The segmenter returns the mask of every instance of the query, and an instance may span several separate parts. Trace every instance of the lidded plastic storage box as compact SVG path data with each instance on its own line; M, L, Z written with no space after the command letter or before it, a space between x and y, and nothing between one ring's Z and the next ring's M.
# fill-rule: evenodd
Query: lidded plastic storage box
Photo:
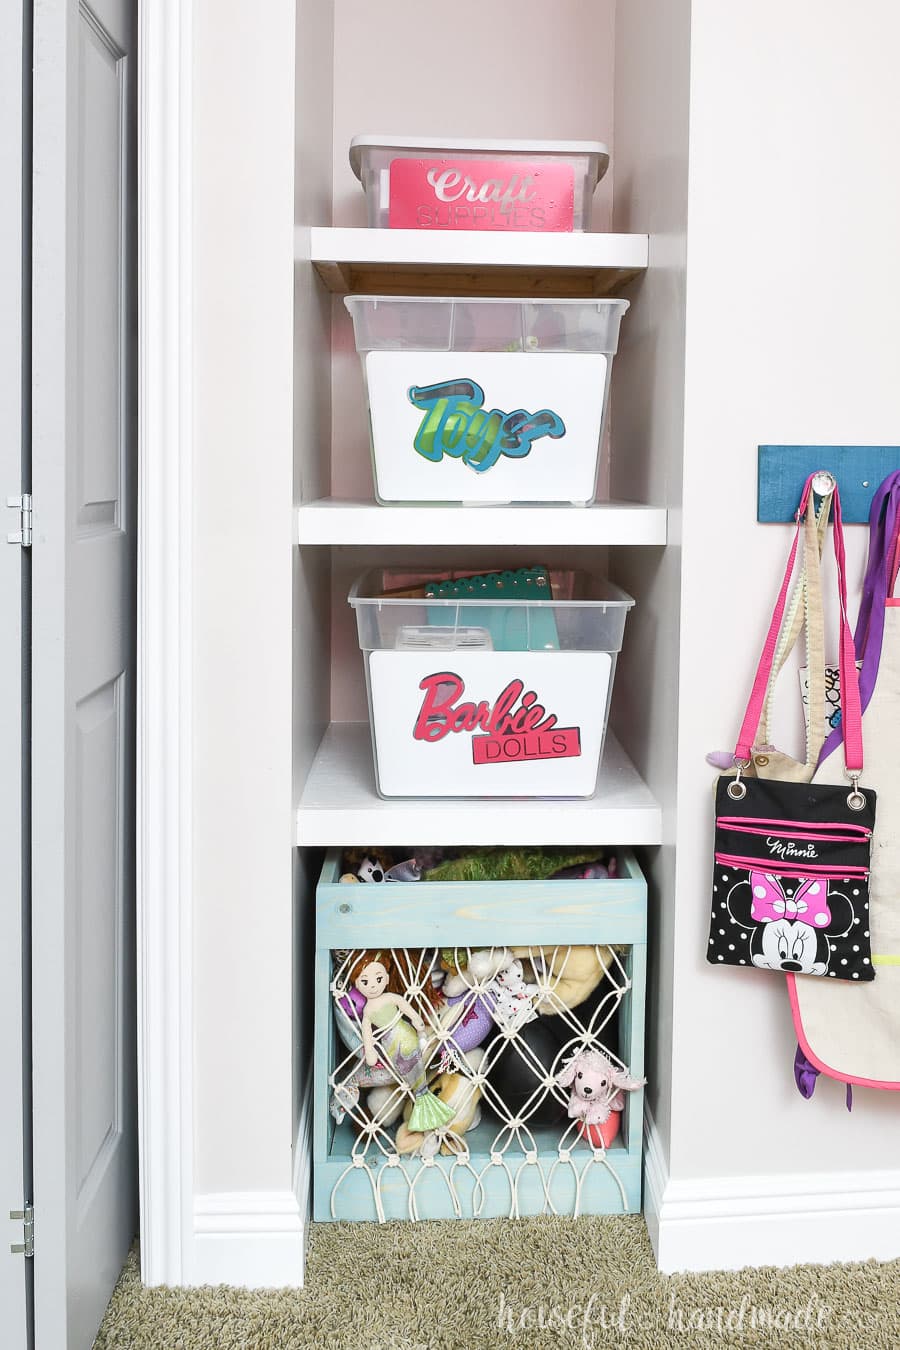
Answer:
M365 134L354 137L349 148L350 165L365 189L369 226L384 228L571 232L589 229L593 191L608 167L609 153L604 143L440 138L413 139Z
M465 504L528 502L590 504L594 499L613 357L627 300L562 300L347 296L344 302L352 317L366 385L376 499L382 504L403 502Z
M356 614L360 647L364 656L377 788L383 797L587 797L593 795L603 750L617 654L621 647L626 615L634 600L611 583L576 572L529 568L477 575L373 569L358 579L348 596Z

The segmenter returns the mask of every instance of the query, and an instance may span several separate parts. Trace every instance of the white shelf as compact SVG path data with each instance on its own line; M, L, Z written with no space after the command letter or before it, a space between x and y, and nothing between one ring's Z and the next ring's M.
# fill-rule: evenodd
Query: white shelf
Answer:
M596 297L612 294L648 267L649 237L644 234L587 233L509 233L485 231L444 231L317 227L296 231L295 256L300 260L309 259L328 288L336 293L419 294L545 295L559 298Z
M384 846L411 843L513 845L531 843L538 838L545 844L655 844L661 842L661 809L612 734L608 736L597 792L590 799L379 799L375 789L370 733L368 723L334 723L328 728L313 763L296 815L296 843L300 846L360 845L376 842Z
M380 506L371 502L325 498L297 508L297 541L302 545L362 545L433 546L490 542L498 546L523 544L536 547L559 545L664 545L667 533L667 510L630 503L599 503L586 509L568 506Z

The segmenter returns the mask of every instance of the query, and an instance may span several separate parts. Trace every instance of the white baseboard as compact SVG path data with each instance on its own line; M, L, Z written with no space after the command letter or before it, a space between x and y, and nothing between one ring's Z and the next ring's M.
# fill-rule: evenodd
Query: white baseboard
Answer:
M208 1194L195 1196L193 1257L189 1283L193 1285L222 1284L252 1288L302 1286L305 1249L304 1225L293 1191L277 1192L256 1191Z
M702 1178L687 1180L670 1179L663 1146L650 1113L645 1122L645 1218L659 1269L665 1273L738 1269L749 1266L888 1260L900 1257L900 1171L809 1173Z
M312 1095L308 1088L301 1106L294 1160L294 1173L292 1190L215 1193L194 1197L194 1235L191 1267L188 1281L191 1285L222 1284L252 1288L303 1287L310 1212Z

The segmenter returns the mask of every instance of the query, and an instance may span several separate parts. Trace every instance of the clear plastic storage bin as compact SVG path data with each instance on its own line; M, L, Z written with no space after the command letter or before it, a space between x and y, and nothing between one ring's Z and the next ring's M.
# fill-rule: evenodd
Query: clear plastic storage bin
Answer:
M600 449L608 399L612 358L617 349L620 321L630 302L621 299L591 300L497 299L347 296L344 302L353 319L356 345L362 361L368 404L376 499L383 504L403 502L465 504L528 502L590 504L595 498Z
M479 575L374 569L357 580L348 596L357 618L360 647L364 656L377 789L383 797L587 797L593 795L603 750L617 654L621 647L626 615L634 600L611 583L578 572L531 568Z
M569 232L589 229L593 193L609 162L608 148L601 142L466 140L431 138L419 139L365 134L352 138L349 152L351 167L365 189L369 226L384 228Z

